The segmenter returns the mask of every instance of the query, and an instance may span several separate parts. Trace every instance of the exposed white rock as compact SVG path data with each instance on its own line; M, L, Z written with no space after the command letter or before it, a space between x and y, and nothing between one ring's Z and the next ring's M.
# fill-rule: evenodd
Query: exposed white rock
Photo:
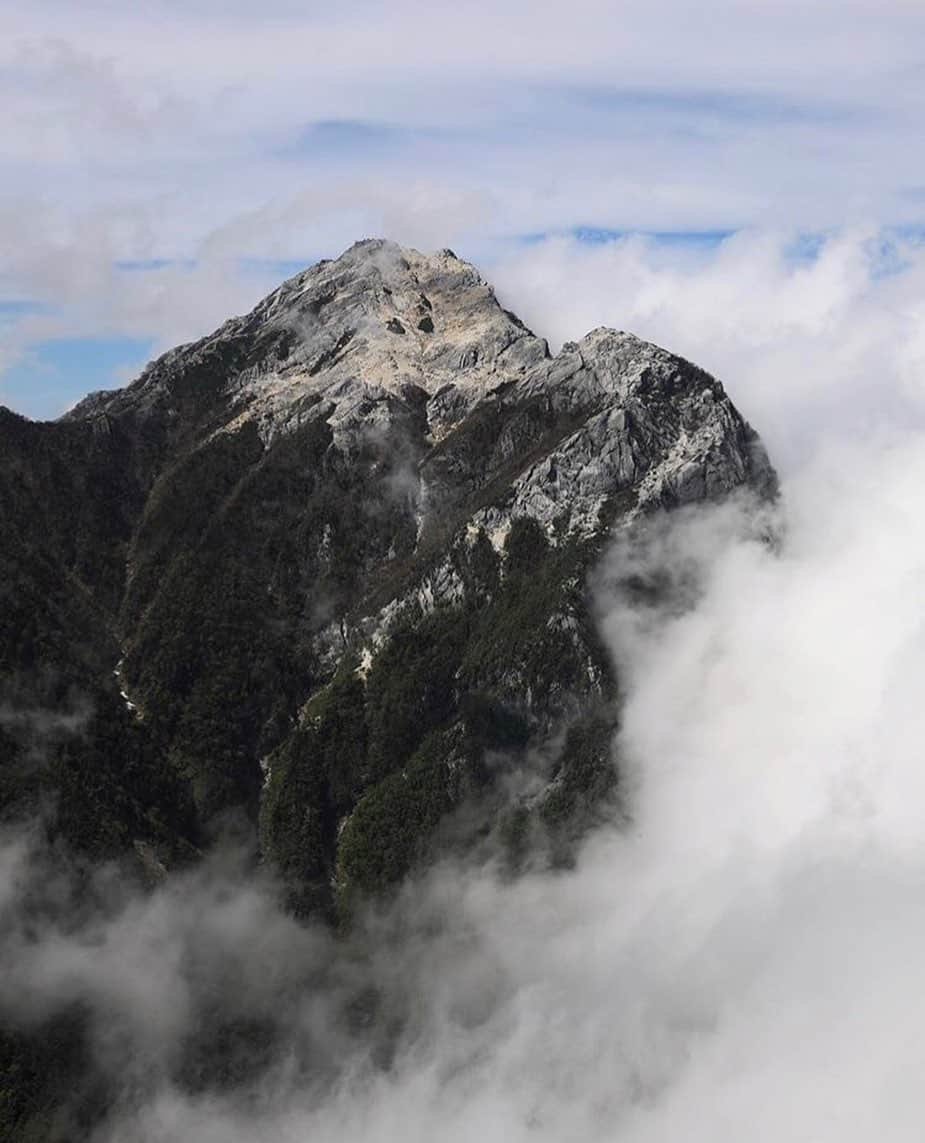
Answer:
M314 417L324 416L340 435L361 420L366 427L389 418L387 398L417 387L427 396L428 423L435 438L446 432L488 389L522 374L548 354L547 346L502 309L491 288L474 268L447 251L427 256L382 240L358 243L335 262L322 263L287 281L247 316L228 323L214 336L228 338L243 332L255 333L278 347L272 369L264 361L240 373L233 382L238 425L242 416L257 421L265 441Z
M137 706L131 699L126 690L122 671L124 659L120 659L113 671L113 675L116 679L120 695L126 707L136 718L140 717L140 713Z

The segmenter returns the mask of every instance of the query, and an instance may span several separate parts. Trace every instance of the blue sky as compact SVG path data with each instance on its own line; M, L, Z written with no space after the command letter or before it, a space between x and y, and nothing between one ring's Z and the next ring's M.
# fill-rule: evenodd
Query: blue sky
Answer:
M925 221L919 138L925 91L925 7L897 0L754 3L747 0L576 0L567 6L542 0L476 0L464 6L408 0L328 6L271 0L261 6L161 0L138 6L37 0L31 6L0 14L0 84L5 106L5 161L0 200L0 400L32 416L54 416L86 389L121 384L153 353L204 333L249 306L284 275L373 233L425 248L451 246L492 274L525 245L618 243L640 234L658 260L709 257L736 234L775 233L797 261L818 256L821 235L862 228L912 236Z
M71 338L53 338L42 340L28 347L6 370L2 380L4 401L11 407L36 418L55 415L95 389L110 388L131 380L151 357L155 339L118 336L100 337L86 336Z

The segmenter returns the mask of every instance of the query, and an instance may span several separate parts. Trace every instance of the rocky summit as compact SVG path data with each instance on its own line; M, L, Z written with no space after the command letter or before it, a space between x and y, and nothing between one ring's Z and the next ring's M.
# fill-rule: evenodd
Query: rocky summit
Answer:
M630 333L598 328L552 355L546 342L505 309L478 271L447 250L429 256L376 239L290 279L253 309L202 340L165 353L124 390L92 394L56 423L32 423L5 410L0 415L0 542L4 702L10 710L53 712L46 719L12 718L0 725L0 790L7 819L40 809L47 829L61 844L100 858L134 853L151 877L196 857L230 821L253 823L262 859L277 868L299 912L344 918L358 899L392 885L437 846L500 838L514 858L539 838L555 857L619 788L610 748L619 683L597 637L586 594L586 574L609 536L658 511L747 489L760 498L773 495L776 480L760 442L713 376Z

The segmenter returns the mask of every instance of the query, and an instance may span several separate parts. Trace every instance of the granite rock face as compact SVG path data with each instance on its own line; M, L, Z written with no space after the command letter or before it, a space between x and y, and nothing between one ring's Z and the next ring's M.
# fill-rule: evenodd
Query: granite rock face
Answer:
M650 513L750 489L758 498L774 495L775 477L760 442L711 375L634 335L598 328L556 354L504 307L476 270L447 250L429 256L379 240L363 242L285 282L246 316L232 319L210 336L161 356L124 390L90 395L59 422L37 425L3 412L0 490L8 607L4 673L19 689L40 686L48 704L63 703L76 687L104 715L101 726L68 747L70 762L20 781L23 743L8 744L7 804L19 808L47 784L70 792L61 828L69 842L105 852L142 847L166 863L207 844L212 823L234 809L259 824L264 856L281 867L299 908L327 912L401 877L463 804L485 804L484 819L501 829L510 816L565 834L617 781L609 753L618 686L598 641L585 596L585 575L608 536ZM527 774L515 809L496 798L496 770ZM99 761L110 735L132 762L120 771Z

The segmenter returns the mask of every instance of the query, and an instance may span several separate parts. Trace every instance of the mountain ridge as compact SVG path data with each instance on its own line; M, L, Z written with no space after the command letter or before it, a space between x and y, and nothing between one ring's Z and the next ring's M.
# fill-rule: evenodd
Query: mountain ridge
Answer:
M243 316L232 318L202 339L163 353L124 389L93 393L56 422L30 422L8 413L0 419L6 454L0 476L11 597L57 601L42 636L55 650L31 655L22 631L35 623L16 612L5 672L20 679L47 672L129 703L132 727L161 758L158 781L174 787L168 801L184 821L179 847L204 845L209 821L237 805L262 822L264 852L271 858L285 829L266 826L274 755L312 719L312 705L354 662L352 697L363 705L395 635L466 613L433 732L460 734L461 703L476 692L523 721L524 743L567 723L615 691L584 601L584 576L609 535L656 511L749 489L761 499L775 495L775 476L758 438L732 405L722 385L700 368L631 334L598 327L556 353L501 304L479 272L446 249L430 256L374 238L292 276ZM521 544L550 579L542 605L507 631L513 644L545 640L556 663L501 664L505 647L493 647L491 663L469 664L471 639L493 642L477 616L500 607ZM313 840L324 854L310 877L323 899L337 881L337 838L378 771L363 754L346 800L334 798L330 821ZM327 798L339 779L329 773L314 794L298 793L293 799ZM428 715L407 743L420 748L428 732ZM390 756L380 779L401 770L402 757Z
M612 754L622 683L598 632L588 577L615 536L632 546L637 529L672 509L743 495L760 505L777 495L774 471L759 440L717 380L696 366L629 334L598 328L556 354L502 305L478 272L446 251L427 256L375 239L291 278L244 316L155 360L127 388L90 395L57 422L33 422L0 408L0 827L31 821L53 884L115 864L141 893L197 862L230 834L274 872L289 911L344 932L369 899L380 900L440 853L489 855L508 876L536 863L567 866L587 829L622 812L621 761ZM0 1134L66 1140L70 1113L85 1136L107 1107L79 1012L0 1035ZM181 1087L198 1082L181 1064L190 1052L214 1078L242 1065L220 1013L204 1014L170 1081ZM662 590L658 571L632 589L650 597Z

